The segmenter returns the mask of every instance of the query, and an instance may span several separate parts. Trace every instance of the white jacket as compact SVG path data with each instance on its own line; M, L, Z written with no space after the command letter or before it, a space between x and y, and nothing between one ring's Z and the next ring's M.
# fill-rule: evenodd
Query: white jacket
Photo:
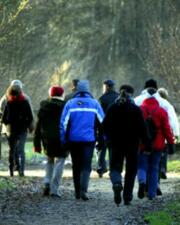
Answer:
M156 94L150 95L147 91L147 89L146 89L142 91L141 95L137 96L134 100L136 105L140 106L146 98L155 97L159 104L168 114L169 121L173 134L178 137L180 135L179 124L178 120L174 107L165 99L160 96L158 92L154 93Z

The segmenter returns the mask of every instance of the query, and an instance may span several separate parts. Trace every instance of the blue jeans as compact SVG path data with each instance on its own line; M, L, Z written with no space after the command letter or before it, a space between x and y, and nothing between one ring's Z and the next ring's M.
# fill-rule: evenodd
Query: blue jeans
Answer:
M92 169L91 166L93 154L95 143L93 142L71 142L69 146L70 148L70 152L72 159L73 179L74 183L75 191L77 194L81 192L86 192L88 191L88 187L90 175Z
M142 153L139 154L138 159L138 174L137 172L138 178L138 182L140 183L144 183L144 184L148 183L148 197L150 198L154 198L156 195L158 184L159 166L159 164L161 156L161 152L155 151L149 155Z
M27 132L23 132L19 134L10 134L8 137L8 141L10 149L9 150L9 164L10 172L13 176L14 165L16 161L16 166L17 166L20 173L24 173L25 165L25 153L24 149L27 135Z

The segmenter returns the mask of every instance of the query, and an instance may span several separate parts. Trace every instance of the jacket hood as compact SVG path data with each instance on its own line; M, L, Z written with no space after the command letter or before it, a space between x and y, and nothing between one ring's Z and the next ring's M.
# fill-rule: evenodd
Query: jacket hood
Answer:
M142 104L141 106L144 107L150 108L151 109L159 107L159 103L158 102L154 97L150 97L150 98L145 99Z

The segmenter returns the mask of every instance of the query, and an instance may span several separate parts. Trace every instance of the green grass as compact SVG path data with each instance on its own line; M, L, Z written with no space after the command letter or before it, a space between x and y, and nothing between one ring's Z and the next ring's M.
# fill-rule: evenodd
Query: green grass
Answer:
M0 178L0 191L10 191L16 188L16 185L12 182L14 181L8 180L10 179Z
M43 152L43 150L41 154L37 153L36 154L33 150L33 143L31 142L26 142L25 150L26 154L26 161L30 163L33 162L33 163L37 163L41 161L45 158L45 156Z
M169 160L168 163L168 172L180 172L180 160L171 160L173 161Z
M178 225L180 220L180 202L176 201L178 202L173 202L167 205L164 210L159 211L152 213L150 213L144 216L144 220L150 225Z

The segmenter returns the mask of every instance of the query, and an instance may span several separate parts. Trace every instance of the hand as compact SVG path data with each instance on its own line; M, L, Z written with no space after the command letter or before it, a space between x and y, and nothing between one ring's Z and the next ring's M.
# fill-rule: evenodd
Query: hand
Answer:
M169 144L167 145L168 147L168 154L170 155L174 154L175 150L175 145L173 144Z

